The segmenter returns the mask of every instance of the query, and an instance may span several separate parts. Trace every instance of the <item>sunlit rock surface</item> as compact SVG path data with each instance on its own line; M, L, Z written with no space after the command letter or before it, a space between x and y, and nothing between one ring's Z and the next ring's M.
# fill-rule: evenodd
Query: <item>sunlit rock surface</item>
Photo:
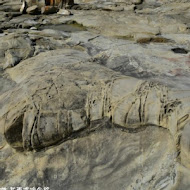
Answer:
M185 190L190 188L190 152L189 148L190 128L190 87L190 29L190 5L188 1L158 1L150 0L140 1L136 0L122 1L76 1L69 11L74 15L66 16L56 14L48 15L28 15L19 13L21 2L9 0L5 1L1 0L0 5L0 187L50 187L50 189L87 190L100 190L104 189L119 190L137 190L160 189Z

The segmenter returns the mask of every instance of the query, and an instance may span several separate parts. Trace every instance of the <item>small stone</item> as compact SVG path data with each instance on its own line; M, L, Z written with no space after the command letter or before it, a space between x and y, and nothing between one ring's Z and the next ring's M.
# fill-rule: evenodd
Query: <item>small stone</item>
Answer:
M60 9L58 13L57 11L57 14L67 16L71 15L71 12L68 10L64 9Z
M132 3L135 4L140 4L144 1L140 0L132 0Z
M35 27L31 27L30 30L37 30L37 28Z
M26 12L29 14L34 15L39 13L38 7L39 6L35 5L33 6L32 6L26 9Z

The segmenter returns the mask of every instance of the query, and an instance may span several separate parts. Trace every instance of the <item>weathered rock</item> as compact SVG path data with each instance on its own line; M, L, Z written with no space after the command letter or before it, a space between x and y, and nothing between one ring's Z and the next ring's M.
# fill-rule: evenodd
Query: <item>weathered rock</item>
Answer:
M73 16L63 17L57 14L45 15L21 15L14 12L21 5L20 1L8 0L4 1L0 0L0 24L3 32L0 36L0 171L0 187L41 187L47 186L51 189L86 190L116 189L120 190L127 189L156 190L160 189L171 190L185 190L190 188L189 135L190 60L189 11L190 4L186 1L146 0L139 5L137 1L113 0L102 0L76 1L77 4L68 7L72 9ZM38 7L42 8L44 1L39 1ZM3 70L6 62L9 68ZM34 0L32 6L37 4ZM31 30L33 26L36 30Z
M170 187L175 183L175 178L176 172L174 168L175 159L179 150L177 145L180 135L180 131L186 124L189 119L189 91L185 94L176 92L168 92L167 88L161 86L157 84L142 81L129 77L118 75L118 73L99 65L95 63L88 62L89 54L68 49L48 52L22 62L14 68L7 70L10 76L17 84L14 89L2 95L0 100L1 106L1 126L5 126L5 135L6 139L10 145L18 150L26 150L39 149L53 145L58 145L42 153L27 153L29 160L25 159L22 163L27 164L31 157L39 163L43 160L58 159L68 158L64 153L59 155L58 152L67 151L70 155L76 152L78 156L68 157L71 159L83 160L79 152L83 151L90 154L83 166L84 171L80 173L77 167L81 162L76 162L76 167L71 170L68 170L66 176L71 176L71 178L62 178L63 171L66 166L68 167L74 162L68 159L64 165L59 165L60 170L57 179L60 183L60 187L56 186L53 182L51 177L54 173L57 162L47 167L39 164L40 170L33 168L33 160L31 163L31 168L21 172L19 179L23 179L22 185L26 184L30 186L43 181L45 186L55 187L61 189L63 185L69 189L73 189L73 172L79 172L80 179L76 186L79 189L84 189L89 187L86 183L86 176L90 180L94 179L100 189L105 188L105 181L118 189L141 186L145 189L149 188L156 189L163 186ZM103 155L108 155L106 150L111 151L109 158L111 163L114 163L113 167L105 164L101 170L97 169L101 166L101 162L108 162ZM31 172L37 172L37 181L33 180L28 183L28 178L33 174ZM118 144L114 149L111 145L112 143L105 144L106 139L115 139L113 144ZM7 186L20 183L20 181L14 178L7 183ZM85 148L84 142L90 141L89 149ZM96 163L86 164L92 161L93 153L96 159ZM72 153L70 146L77 145L76 150ZM166 181L161 179L169 172L170 174ZM6 152L11 150L5 145L2 150ZM132 180L126 181L126 175L132 176ZM91 177L89 176L88 167L94 168L90 173ZM95 151L98 142L101 144L99 149ZM50 167L51 175L45 173ZM21 152L21 158L24 160L25 155ZM100 180L105 175L104 184ZM122 146L127 152L120 151ZM7 163L6 170L8 170L10 164ZM142 170L142 174L141 178L138 174ZM14 171L18 171L16 165ZM150 181L154 175L154 181ZM122 164L123 170L119 169ZM8 176L13 174L9 171ZM93 134L93 130L98 131ZM113 179L118 179L113 183ZM136 185L137 178L139 182ZM95 167L94 164L100 165ZM71 54L76 55L71 57ZM117 172L116 178L114 177Z
M186 126L183 131L181 141L181 160L182 164L189 168L190 168L190 163L189 159L190 151L190 147L189 149L190 145L189 137L190 131L190 122L188 122L187 121Z
M34 15L39 13L39 10L37 5L33 5L33 6L27 8L26 11L29 15L30 14Z
M158 81L168 86L179 89L184 90L188 90L190 85L189 74L189 54L177 54L172 51L175 45L171 43L174 38L168 38L168 41L165 35L164 39L166 39L165 43L154 43L155 39L153 37L153 41L148 44L143 44L139 45L131 41L105 38L101 36L96 35L92 35L88 32L81 32L80 39L78 34L73 33L71 39L68 39L68 43L72 43L73 45L80 44L87 49L87 52L92 56L94 61L98 62L100 64L110 68L125 75L136 77L142 79ZM184 44L179 38L177 46L185 49L189 48L187 44L188 40ZM181 69L180 75L173 73L172 71L176 70ZM184 43L188 38L187 35L184 39Z
M5 52L5 59L6 61L3 67L4 69L8 68L13 67L20 62L21 58L17 57L14 53L12 50L12 52L8 50L8 51Z
M142 0L132 0L132 3L136 4L140 4L144 1Z
M72 14L69 10L64 9L60 9L57 13L57 14L65 16L68 16Z
M5 68L10 67L11 67L17 64L20 60L25 59L32 56L34 50L32 46L31 47L31 42L30 40L26 35L21 37L17 34L12 34L10 35L4 36L0 38L0 58L4 59L5 66L1 66ZM5 57L3 56L6 55Z
M21 154L15 153L7 146L3 150L7 153L2 155L2 159L9 158L4 166L2 164L2 172L6 173L7 176L13 176L6 183L6 187L15 186L27 186L31 187L36 186L42 186L60 190L64 187L69 190L77 189L78 190L90 189L91 190L95 188L100 189L115 189L122 190L123 188L128 189L139 187L140 188L147 189L151 187L151 189L156 190L164 186L170 188L176 181L176 173L174 164L175 155L171 137L166 130L155 128L151 131L151 127L144 130L144 131L134 134L125 133L116 129L110 128L104 124L102 129L81 138L70 140L58 146L42 152ZM166 181L164 176L168 176ZM154 153L158 151L158 155ZM105 139L105 133L107 136ZM19 172L19 178L17 177Z
M11 12L19 12L21 5L21 1L19 0L13 0L15 1L9 0L5 0L7 1L1 0L0 3L0 11Z

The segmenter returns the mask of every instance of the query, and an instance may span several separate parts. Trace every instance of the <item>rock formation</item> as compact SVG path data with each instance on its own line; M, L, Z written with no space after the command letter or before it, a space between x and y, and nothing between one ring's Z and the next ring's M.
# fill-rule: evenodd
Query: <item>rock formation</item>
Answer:
M0 73L0 187L42 188L76 190L100 190L104 189L119 190L127 189L156 190L160 189L171 190L190 189L190 145L190 91L189 87L190 47L189 13L190 5L187 1L128 1L76 1L76 4L70 7L73 15L68 17L59 14L43 15L28 15L19 13L21 3L17 1L1 1L0 2Z
M79 131L90 130L90 126L91 122L106 120L108 119L113 125L126 129L126 131L137 131L148 126L162 127L168 129L176 140L176 144L179 143L180 130L189 125L189 116L190 112L189 99L190 92L186 92L185 98L184 93L176 92L170 92L168 89L157 84L139 80L129 77L119 76L101 66L88 63L74 63L70 65L55 61L53 69L46 61L41 62L38 60L45 56L49 58L48 54L39 56L32 61L39 63L42 68L44 64L44 69L36 68L36 64L31 64L27 69L20 65L9 73L12 77L12 72L16 73L15 79L18 85L10 94L1 99L3 112L1 112L1 119L5 128L5 137L12 147L20 150L22 149L27 150L38 149L46 147L68 138ZM53 52L50 56L56 56L60 52ZM21 71L25 74L24 79L20 77ZM74 50L73 55L82 54ZM31 67L30 74L26 71ZM37 85L40 77L41 79L40 84ZM15 94L18 96L15 103ZM60 71L60 67L64 71ZM50 73L47 72L51 69ZM24 89L21 88L25 85Z

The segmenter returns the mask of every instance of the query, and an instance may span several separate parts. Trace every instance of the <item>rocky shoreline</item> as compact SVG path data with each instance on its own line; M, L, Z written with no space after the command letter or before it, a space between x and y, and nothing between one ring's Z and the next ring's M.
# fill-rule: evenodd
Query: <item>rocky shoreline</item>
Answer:
M105 189L150 190L167 189L184 190L190 188L190 161L189 139L190 115L190 4L187 0L181 1L147 0L111 1L79 0L68 10L71 14L66 16L59 14L41 14L33 15L19 13L22 2L10 0L0 0L0 187L47 187L51 189L84 190ZM64 130L53 136L55 132L52 128L54 124L59 126L66 125ZM123 112L127 112L126 125L122 123ZM63 115L63 123L59 125L59 118ZM27 132L28 128L32 124L31 133ZM40 144L36 143L35 135L37 136ZM34 138L29 144L27 138ZM131 109L128 104L131 100ZM128 95L129 91L132 95Z

